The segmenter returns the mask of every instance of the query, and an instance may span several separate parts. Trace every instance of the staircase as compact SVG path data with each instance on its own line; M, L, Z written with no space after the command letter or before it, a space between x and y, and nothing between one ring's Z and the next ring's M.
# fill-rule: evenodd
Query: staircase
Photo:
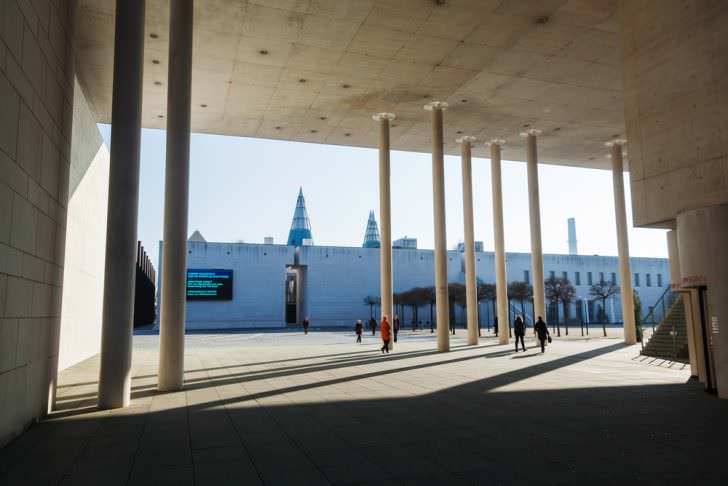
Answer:
M686 326L685 309L682 295L677 294L673 294L674 296L664 310L664 314L657 327L654 327L652 334L644 346L641 354L648 356L673 360L687 360L688 356ZM644 320L650 323L650 318L655 308L653 307L648 315Z

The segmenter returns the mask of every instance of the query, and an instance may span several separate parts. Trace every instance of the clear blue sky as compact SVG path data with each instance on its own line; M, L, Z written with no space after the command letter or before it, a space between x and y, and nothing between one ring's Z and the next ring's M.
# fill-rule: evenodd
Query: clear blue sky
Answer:
M303 187L315 244L359 247L362 243L369 211L374 209L379 221L378 178L378 156L376 150L315 144L199 134L193 134L191 140L191 170L189 232L199 230L208 241L263 243L264 236L274 236L276 244L286 242L299 186ZM543 248L545 253L567 253L567 218L576 217L579 252L583 254L617 255L611 172L542 165L539 169ZM392 230L394 239L406 235L417 238L420 249L434 246L430 155L395 151L391 155ZM142 135L139 227L139 237L157 266L158 241L162 238L165 150L165 131L144 129ZM502 168L504 196L506 251L529 252L528 201L525 163L505 161ZM493 250L490 171L488 159L474 158L473 162L475 238L483 241L486 250ZM449 249L463 239L462 186L459 156L445 158L447 240ZM632 228L628 175L625 175L631 255L636 256L667 257L664 230ZM99 125L107 145L110 139L110 126Z

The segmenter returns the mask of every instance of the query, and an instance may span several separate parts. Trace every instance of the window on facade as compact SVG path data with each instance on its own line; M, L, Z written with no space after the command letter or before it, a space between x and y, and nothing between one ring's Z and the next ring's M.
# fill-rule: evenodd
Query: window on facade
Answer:
M662 287L663 286L662 279L662 274L658 274L660 273L656 274L657 278L657 285L658 287Z
M640 282L639 275L640 274L636 273L634 275L634 285L635 287L639 287L640 286Z
M592 284L593 286L593 279L592 272L587 272L587 284L591 286Z
M611 274L611 283L614 285L616 285L616 274L617 273L613 272Z
M529 271L528 270L524 270L524 282L529 283L530 283Z
M603 272L599 272L599 282L602 283L600 282L605 282L604 278L604 274Z
M645 282L647 287L651 287L651 273L650 275L649 273L645 275Z
M555 279L555 271L551 271L549 272L550 278Z
M580 274L581 273L577 271L576 273L575 271L575 284L577 285L581 285Z
M568 273L565 271L562 272L562 277L564 280L568 280Z

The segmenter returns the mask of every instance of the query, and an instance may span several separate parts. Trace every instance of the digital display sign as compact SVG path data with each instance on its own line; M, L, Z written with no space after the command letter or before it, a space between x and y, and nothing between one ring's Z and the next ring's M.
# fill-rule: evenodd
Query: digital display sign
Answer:
M186 298L189 301L212 300L232 300L233 296L233 271L221 269L187 269Z

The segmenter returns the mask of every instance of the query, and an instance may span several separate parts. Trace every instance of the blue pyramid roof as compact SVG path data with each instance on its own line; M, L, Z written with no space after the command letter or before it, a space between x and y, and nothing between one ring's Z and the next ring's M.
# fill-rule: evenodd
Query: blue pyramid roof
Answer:
M298 246L302 245L304 239L312 239L311 227L302 190L300 187L289 235L287 245Z
M377 224L374 213L373 211L370 211L364 237L363 248L380 248L380 237Z

